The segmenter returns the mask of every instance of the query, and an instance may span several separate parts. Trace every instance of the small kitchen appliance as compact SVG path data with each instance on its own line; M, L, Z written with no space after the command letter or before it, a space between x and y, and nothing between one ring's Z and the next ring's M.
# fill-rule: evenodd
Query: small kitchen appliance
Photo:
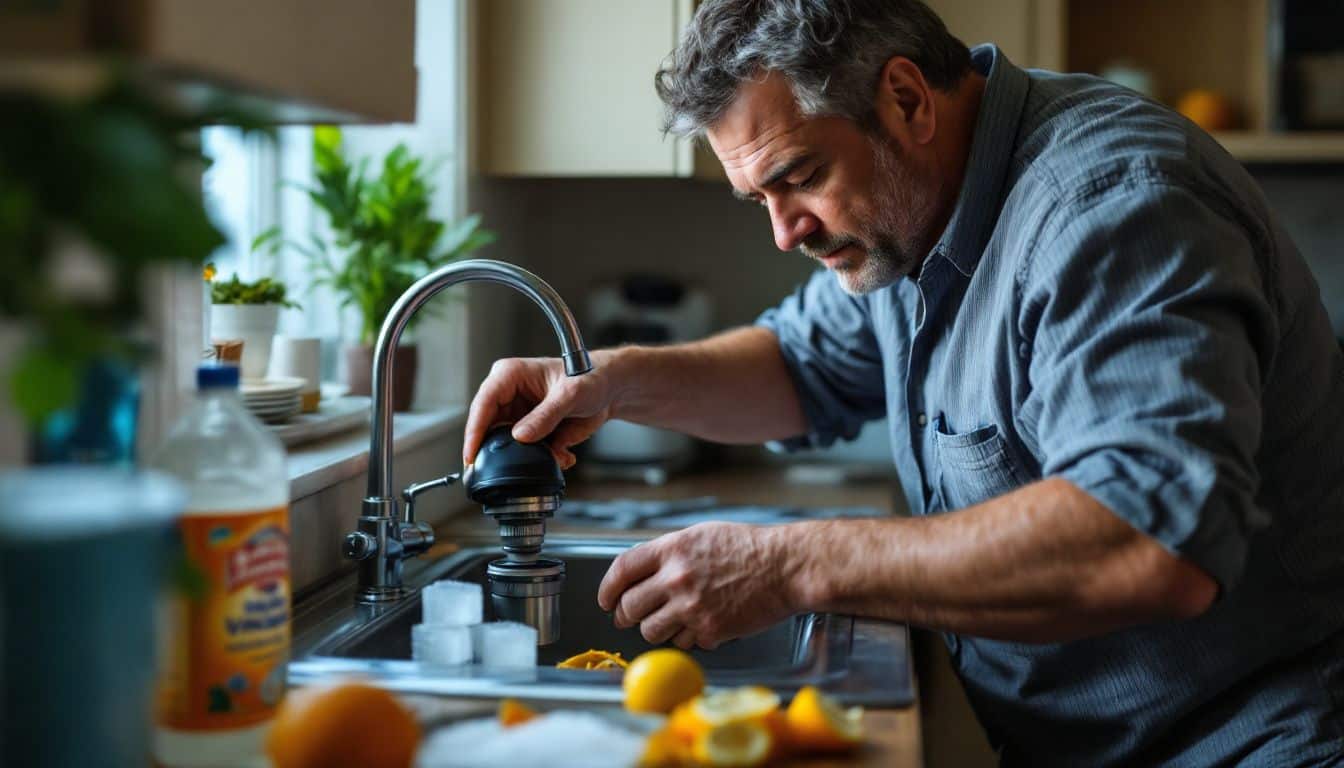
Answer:
M589 295L586 337L595 338L598 346L607 347L630 343L655 345L683 342L706 337L711 329L710 301L705 291L666 276L638 274L600 285ZM690 465L695 460L696 444L693 438L683 434L613 419L603 425L586 444L586 453L578 468L588 476L637 479L655 485L664 483L669 475Z

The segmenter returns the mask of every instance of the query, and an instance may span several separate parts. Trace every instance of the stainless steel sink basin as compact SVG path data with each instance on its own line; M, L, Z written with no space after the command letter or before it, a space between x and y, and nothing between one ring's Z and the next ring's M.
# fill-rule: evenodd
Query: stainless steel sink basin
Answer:
M652 648L635 629L618 630L596 604L596 590L611 561L630 544L603 540L547 540L545 555L566 561L567 579L562 599L559 641L539 649L538 666L533 670L501 672L476 666L430 667L410 661L410 630L422 616L418 594L397 603L371 606L354 604L352 586L341 584L303 603L295 614L294 662L289 665L291 683L302 684L335 674L360 674L394 690L463 696L511 696L591 702L616 702L621 700L620 673L556 670L554 662L591 648L620 652L628 659ZM786 620L758 634L725 643L713 651L694 651L713 687L763 683L789 696L803 685L816 685L847 703L891 707L913 703L907 629L901 625L828 614L805 614ZM407 563L406 584L416 589L443 577L485 584L485 565L502 554L496 546L465 549L437 561ZM486 600L486 620L493 619Z

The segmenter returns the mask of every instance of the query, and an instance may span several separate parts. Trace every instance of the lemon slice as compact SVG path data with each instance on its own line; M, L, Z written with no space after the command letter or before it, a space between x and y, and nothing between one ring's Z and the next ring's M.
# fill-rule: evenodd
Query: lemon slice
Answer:
M502 727L509 728L527 722L537 717L537 712L526 705L512 698L505 698L500 701L497 712L497 718Z
M629 663L621 657L621 653L612 653L599 650L591 649L585 652L577 654L557 663L555 667L565 669L593 670L628 669Z
M834 751L848 750L863 741L862 707L843 708L832 699L811 686L806 686L798 692L786 713L791 738L795 744L809 750Z
M715 768L750 768L764 764L770 754L772 746L772 735L766 727L757 722L741 721L711 727L697 737L692 750L693 756L699 765Z
M760 686L750 686L718 691L699 697L691 703L691 711L696 718L711 727L746 721L760 721L780 707L780 698L773 690Z

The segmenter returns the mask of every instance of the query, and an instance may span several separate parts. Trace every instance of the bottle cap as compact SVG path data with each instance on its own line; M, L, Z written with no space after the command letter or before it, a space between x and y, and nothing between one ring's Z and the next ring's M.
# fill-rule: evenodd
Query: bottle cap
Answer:
M197 390L203 390L213 388L226 388L237 389L240 381L240 368L234 365L204 364L197 367Z

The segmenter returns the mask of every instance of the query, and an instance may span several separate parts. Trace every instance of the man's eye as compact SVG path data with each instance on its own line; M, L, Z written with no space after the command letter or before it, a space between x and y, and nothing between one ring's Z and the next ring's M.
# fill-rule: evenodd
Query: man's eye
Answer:
M809 176L794 185L798 189L806 191L814 187L820 178L820 166L813 169Z

